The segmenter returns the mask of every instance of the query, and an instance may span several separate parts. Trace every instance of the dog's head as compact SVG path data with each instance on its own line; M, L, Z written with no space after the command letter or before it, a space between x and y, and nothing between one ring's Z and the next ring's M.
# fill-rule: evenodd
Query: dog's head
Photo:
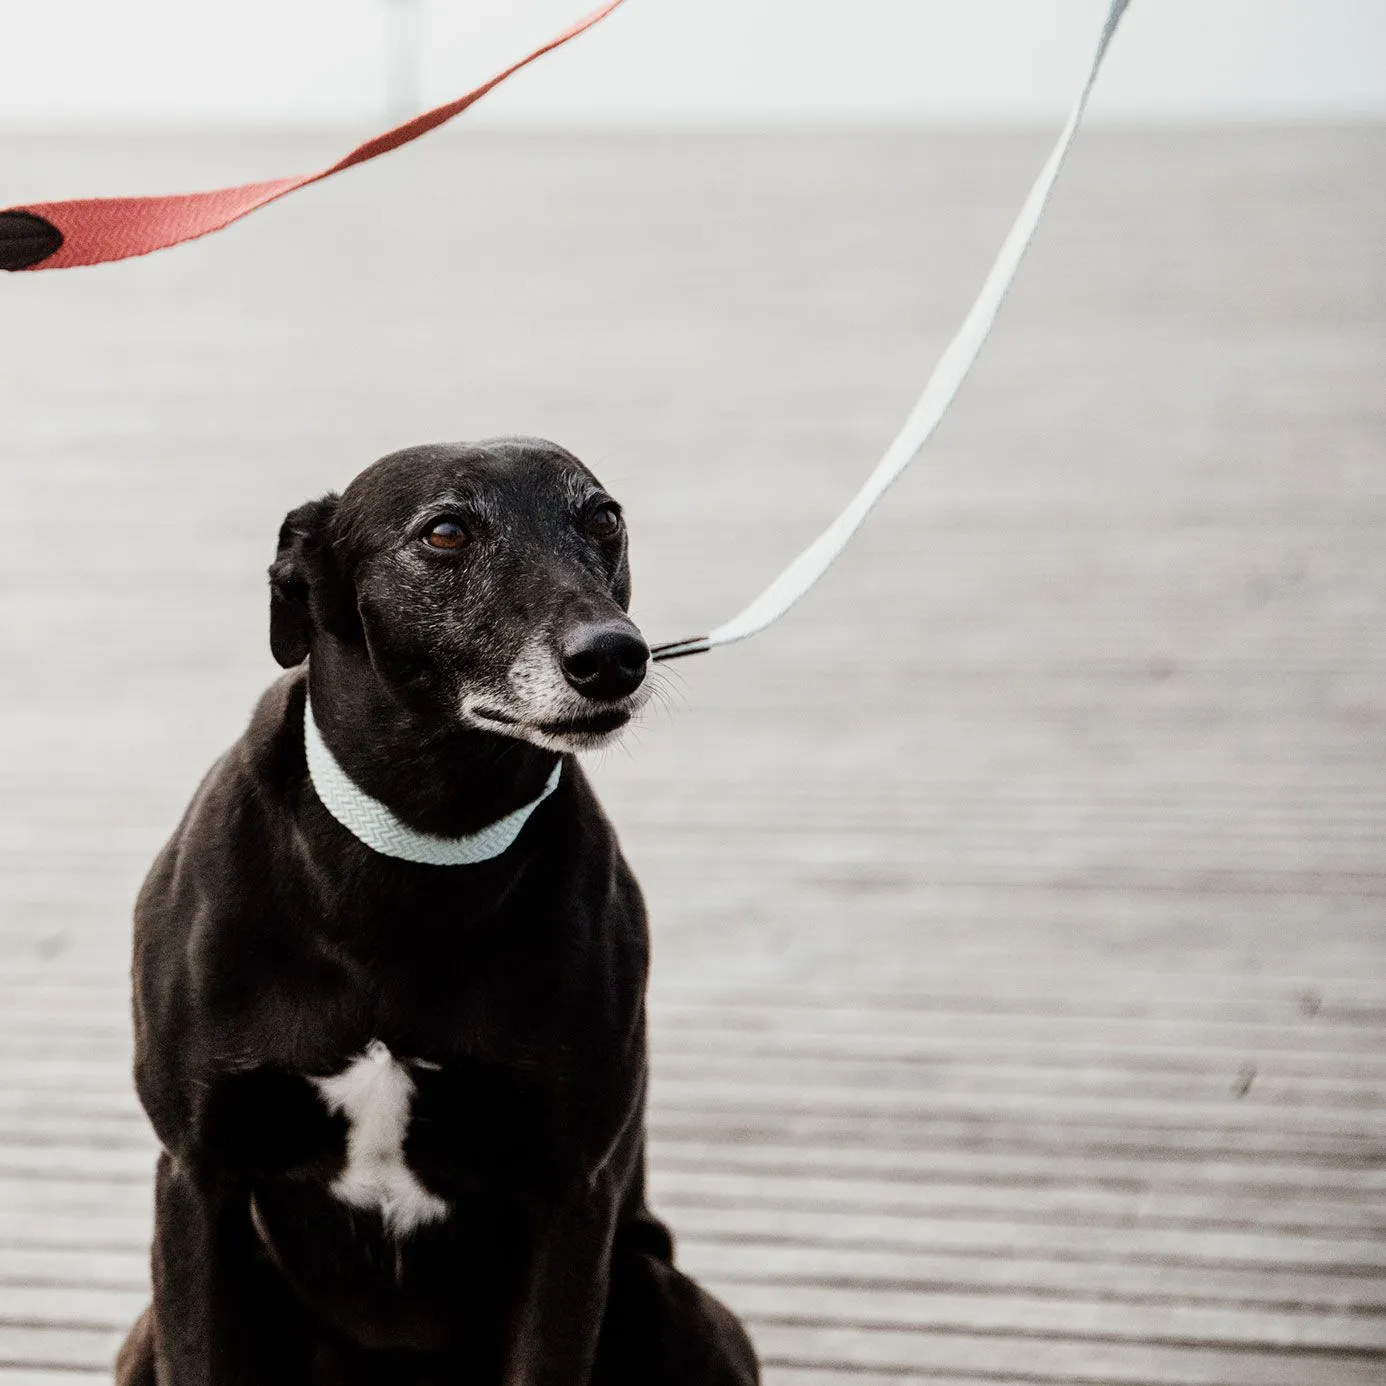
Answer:
M343 492L297 507L283 522L271 578L271 651L282 666L292 667L326 644L362 656L397 699L434 717L562 752L597 747L615 736L645 701L648 646L626 614L630 596L627 536L620 508L586 467L564 449L543 440L518 438L412 448L387 456L361 473Z

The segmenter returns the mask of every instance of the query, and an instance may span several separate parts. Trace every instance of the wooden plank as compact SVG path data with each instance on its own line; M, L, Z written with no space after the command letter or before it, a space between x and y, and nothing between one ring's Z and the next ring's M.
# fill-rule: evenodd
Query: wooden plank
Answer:
M1059 1176L1050 1166L1045 1179L1027 1183L1010 1164L993 1179L982 1179L958 1156L953 1174L916 1165L892 1170L883 1179L872 1170L830 1169L837 1152L811 1148L812 1160L757 1160L765 1151L750 1147L740 1169L719 1149L712 1158L670 1159L656 1146L662 1189L676 1196L731 1204L744 1200L771 1204L929 1210L939 1214L1003 1213L1032 1218L1072 1217L1097 1224L1125 1220L1137 1206L1140 1219L1153 1224L1186 1221L1198 1225L1246 1225L1337 1228L1346 1236L1375 1237L1383 1231L1386 1203L1378 1171L1368 1173L1377 1191L1333 1198L1315 1184L1293 1188L1280 1181L1259 1189L1255 1182L1227 1176L1210 1188L1164 1188L1148 1177L1103 1183L1070 1170ZM28 1192L52 1191L55 1196L101 1199L128 1187L143 1188L151 1184L155 1153L151 1143L134 1148L39 1146L0 1147L0 1198L22 1200Z
M1301 1165L1310 1161L1346 1168L1379 1168L1382 1142L1338 1131L1304 1130L1282 1131L1246 1122L1204 1127L1186 1114L1184 1120L1143 1126L1093 1123L1060 1118L1042 1106L1030 1115L961 1110L942 1117L922 1108L911 1111L872 1110L869 1100L853 1113L824 1111L803 1095L783 1094L769 1111L763 1102L713 1103L721 1094L699 1094L704 1100L696 1105L673 1105L658 1090L649 1125L657 1138L667 1140L700 1139L714 1132L731 1144L799 1141L824 1144L918 1147L922 1142L961 1149L1056 1151L1085 1158L1104 1155L1253 1160ZM48 1092L0 1090L0 1124L32 1120L80 1125L85 1121L123 1125L133 1139L147 1139L148 1124L128 1092L94 1091L63 1098Z
M732 993L740 1010L777 1012L796 1004L816 1011L859 1008L876 1017L904 1012L982 1010L989 1014L1038 1010L1126 1016L1154 1013L1164 1016L1222 1011L1249 1020L1311 1020L1322 1015L1325 986L1332 1005L1376 1011L1376 1024L1386 1026L1386 985L1371 977L1346 975L1322 979L1313 990L1320 992L1317 1005L1306 1011L1304 976L1251 976L1153 967L1134 974L1114 966L1110 957L1099 952L1079 975L1038 951L1031 965L1020 966L1009 949L996 951L974 940L970 949L950 950L918 981L832 987L810 978L789 998L777 987L738 984ZM44 1009L27 1014L40 1022L58 1009L71 1008L82 1023L129 1031L129 985L72 978L62 982L0 978L0 1031L6 1030L37 1001ZM665 976L651 990L655 1006L717 1006L728 999L721 989ZM1375 826L1380 802L1363 809L1364 826ZM978 955L990 960L985 979L977 977ZM110 832L103 819L89 825L93 833Z
M994 989L990 967L981 991L975 963L964 972L954 964L959 980L952 988L938 985L948 966L934 967L929 978L937 990L890 988L856 989L803 986L791 994L779 989L736 987L725 993L703 986L656 984L651 993L653 1010L670 1024L695 1025L702 1018L714 1028L775 1029L800 1019L815 1025L861 1021L861 1030L878 1032L889 1021L897 1031L956 1017L1104 1020L1196 1021L1202 1024L1278 1028L1306 1038L1342 1027L1386 1033L1386 994L1360 979L1324 985L1276 983L1270 995L1257 996L1254 982L1242 990L1221 977L1196 975L1106 976L1102 964L1089 967L1077 985L1070 975L1045 986L1043 974L1008 980L1004 968ZM7 1002L2 1027L40 1024L56 1013L70 1013L76 1027L129 1035L129 996L127 987L52 985L36 980L0 987L0 998Z
M984 1026L963 1019L949 1026L903 1027L875 1021L875 1027L853 1031L835 1028L821 1034L777 1027L751 1028L745 1024L746 1007L736 1004L739 1023L728 1028L725 1008L708 1027L667 1019L659 1003L653 1005L655 1053L677 1059L692 1040L712 1058L725 1053L774 1059L824 1060L828 1065L873 1060L888 1065L947 1063L954 1069L982 1076L1070 1068L1118 1073L1221 1074L1248 1057L1260 1059L1259 1069L1313 1086L1380 1083L1386 1072L1380 1044L1335 1049L1322 1044L1322 1032L1214 1035L1205 1043L1171 1042L1163 1037L1176 1027L1117 1025L1079 1022L1083 1028L992 1020ZM41 1008L23 1013L14 1008L0 1025L10 1059L59 1061L84 1058L128 1074L131 1058L127 1023L116 1029L84 1028L89 1016L55 1029L56 1012Z
M680 1256L695 1272L749 1282L900 1289L942 1293L961 1291L977 1294L1026 1294L1057 1299L1074 1298L1098 1299L1117 1305L1209 1304L1270 1307L1290 1311L1381 1314L1386 1311L1386 1291L1380 1278L1318 1268L1266 1267L1251 1274L1244 1268L1122 1260L1119 1246L1110 1257L1074 1260L1016 1249L1001 1255L948 1246L906 1250L767 1241L704 1240L692 1234L679 1237Z
M824 1209L811 1212L743 1206L732 1208L706 1206L671 1197L658 1199L659 1207L693 1235L741 1241L925 1251L949 1247L1002 1254L1049 1255L1078 1260L1110 1259L1205 1266L1241 1266L1250 1271L1283 1267L1309 1268L1378 1275L1386 1268L1386 1244L1370 1241L1345 1242L1332 1232L1317 1236L1206 1229L1202 1231L1142 1227L1100 1228L1078 1225L1040 1225L979 1219L958 1221L917 1216L855 1213ZM24 1215L10 1212L4 1222Z
M109 1251L120 1253L146 1253L150 1243L151 1223L147 1212L106 1213L85 1214L79 1219L55 1217L51 1211L0 1211L0 1246L15 1249L59 1249Z
M1282 1196L1256 1201L1228 1193L1163 1195L1153 1189L1135 1197L1086 1188L1016 1189L1004 1186L961 1186L936 1183L910 1184L857 1178L740 1174L711 1171L689 1171L660 1166L657 1195L686 1204L715 1207L753 1205L791 1210L818 1208L966 1219L971 1218L1058 1223L1078 1222L1093 1227L1133 1226L1313 1231L1341 1238L1345 1242L1386 1240L1386 1205L1381 1201L1337 1205L1320 1201L1293 1202Z
M857 1369L837 1370L830 1368L809 1368L772 1365L762 1373L765 1386L859 1386L867 1378ZM872 1369L869 1378L872 1386L918 1386L927 1382L929 1386L963 1386L965 1379L954 1374L925 1373L908 1370ZM1021 1378L991 1374L984 1378L993 1386L1031 1386ZM974 1374L969 1380L974 1384L978 1379Z
M1164 1304L1153 1307L1074 1299L1060 1301L1026 1295L984 1296L840 1287L781 1286L712 1277L708 1286L747 1316L764 1323L800 1322L922 1334L1035 1335L1043 1338L1220 1346L1261 1351L1315 1349L1374 1354L1386 1365L1386 1315L1313 1314L1255 1309Z
M1018 1335L1004 1342L994 1334L921 1334L881 1328L822 1326L812 1322L753 1322L760 1350L769 1366L826 1367L840 1371L856 1371L873 1381L878 1373L918 1372L925 1376L952 1373L963 1379L982 1380L1012 1376L1027 1382L1091 1383L1095 1386L1142 1386L1154 1380L1176 1386L1303 1386L1312 1379L1316 1386L1378 1386L1383 1360L1379 1354L1294 1352L1281 1348L1265 1351L1206 1346L1188 1347L1157 1343L1110 1343L1092 1338L1067 1340Z
M791 1178L807 1173L831 1177L866 1175L883 1180L964 1188L993 1186L1050 1188L1081 1187L1129 1194L1238 1191L1253 1199L1298 1199L1356 1207L1378 1207L1386 1188L1386 1171L1378 1166L1207 1161L1191 1150L1181 1161L1176 1151L1168 1158L1133 1157L1083 1158L1070 1155L1060 1167L1045 1153L847 1145L816 1145L768 1139L762 1143L727 1144L708 1140L656 1140L650 1149L661 1168L671 1171L781 1174ZM151 1132L123 1123L92 1128L78 1118L30 1119L24 1127L0 1131L0 1171L16 1176L32 1172L96 1177L108 1170L138 1183L152 1167L157 1149Z
M1220 1081L1077 1082L1070 1080L1016 1083L999 1074L990 1081L972 1081L965 1075L933 1075L887 1066L763 1061L750 1068L744 1060L715 1061L697 1054L660 1065L654 1100L678 1107L713 1101L722 1109L745 1105L766 1111L814 1109L932 1117L1024 1115L1061 1106L1076 1119L1108 1119L1145 1130L1191 1125L1316 1132L1347 1139L1386 1139L1386 1099L1365 1085L1297 1087L1274 1080L1240 1082L1237 1069L1223 1075ZM0 1082L10 1094L46 1094L56 1087L70 1094L106 1094L128 1083L127 1066L96 1061L41 1058L33 1061L0 1061Z
M753 1056L756 1082L799 1087L831 1081L854 1088L898 1088L940 1099L983 1094L1002 1096L1018 1094L1051 1100L1061 1098L1136 1098L1225 1106L1232 1097L1244 1108L1291 1107L1321 1112L1335 1108L1386 1113L1386 1098L1379 1078L1335 1079L1321 1072L1306 1078L1282 1077L1274 1063L1224 1061L1202 1074L1143 1072L1088 1065L1075 1070L1047 1065L1016 1066L871 1060L811 1052ZM126 1056L94 1057L89 1048L79 1057L43 1050L28 1055L8 1047L0 1066L0 1081L17 1091L58 1083L73 1090L105 1089L128 1082L130 1067ZM749 1055L739 1051L725 1054L689 1051L687 1046L660 1045L654 1050L663 1082L727 1082L746 1073Z
M1107 1158L1068 1156L1058 1165L1051 1155L980 1149L963 1152L929 1148L828 1145L768 1141L758 1144L688 1139L653 1141L652 1152L664 1169L835 1175L869 1174L882 1179L953 1184L1059 1187L1070 1185L1121 1190L1136 1196L1151 1190L1215 1190L1232 1186L1253 1196L1309 1196L1327 1201L1338 1199L1351 1205L1386 1193L1386 1171L1379 1167L1338 1167L1282 1161L1272 1164L1203 1159L1193 1150L1184 1159L1118 1155Z
M47 1249L6 1245L0 1247L0 1285L24 1285L60 1288L68 1285L129 1290L146 1289L149 1279L149 1258L147 1250L133 1251L103 1251L76 1249Z
M683 1141L715 1135L730 1146L799 1142L847 1147L916 1149L923 1143L943 1149L1037 1152L1046 1151L1080 1158L1141 1156L1162 1161L1256 1160L1269 1168L1299 1168L1310 1162L1352 1170L1380 1168L1380 1142L1345 1138L1341 1133L1283 1132L1250 1126L1243 1129L1205 1129L1192 1122L1166 1128L1083 1124L1059 1120L1043 1112L1025 1121L965 1112L948 1119L917 1114L833 1113L787 1101L769 1112L749 1106L672 1106L664 1100L653 1107L649 1127L657 1139ZM87 1121L118 1126L129 1132L131 1142L148 1140L148 1123L125 1093L83 1093L78 1102L52 1099L48 1094L0 1092L0 1124L31 1121L73 1131Z
M683 1170L659 1164L652 1188L658 1198L682 1207L729 1209L747 1206L793 1211L824 1210L945 1219L956 1222L991 1221L1047 1225L1078 1223L1094 1228L1178 1228L1335 1236L1345 1243L1386 1241L1386 1209L1380 1200L1342 1204L1277 1196L1258 1201L1231 1193L1163 1195L1153 1190L1137 1196L1082 1187L1016 1189L1002 1185L973 1186L847 1178L726 1173L712 1170ZM19 1174L0 1173L0 1209L40 1206L69 1212L146 1207L152 1182L152 1160L147 1156L119 1177L104 1171L64 1172L34 1168Z
M1206 1017L1195 1020L1167 1018L1157 1014L1143 1019L1064 1015L1006 1016L918 1012L909 1015L907 1022L895 1017L894 1028L915 1037L953 1036L998 1039L1049 1039L1096 1042L1119 1035L1128 1043L1195 1045L1207 1049L1359 1053L1379 1058L1383 1037L1379 1023L1361 1026L1327 1026L1301 1019L1297 1024L1250 1023ZM716 1007L666 1004L656 1012L666 1033L698 1032L711 1025L733 1031L778 1033L807 1039L831 1037L840 1032L885 1031L889 1022L865 1009L834 1006L813 1007L788 1004L773 1011L728 1006Z
M14 1367L29 1369L77 1369L92 1372L108 1372L124 1335L121 1331L106 1328L35 1326L7 1323L0 1318L0 1362L7 1369Z
M61 1328L74 1325L82 1331L107 1329L124 1334L149 1301L146 1288L120 1288L67 1285L60 1287L10 1284L3 1288L4 1307L0 1311L0 1324Z
M1036 1298L1046 1301L1074 1300L1106 1304L1118 1313L1126 1306L1231 1306L1327 1317L1386 1314L1386 1292L1378 1279L1318 1271L1275 1270L1249 1276L1244 1270L1126 1263L1120 1260L1077 1262L1019 1254L1003 1257L962 1253L862 1250L850 1248L705 1241L685 1235L679 1238L680 1262L700 1277L763 1285L879 1289L922 1294ZM60 1292L67 1286L144 1292L150 1275L147 1248L99 1251L80 1248L11 1247L0 1250L0 1285L32 1286Z
M786 1101L770 1112L752 1105L674 1107L664 1100L653 1107L649 1129L662 1139L684 1139L712 1134L729 1143L797 1140L809 1142L913 1147L926 1143L962 1149L1048 1150L1058 1157L1142 1153L1154 1158L1255 1159L1274 1164L1283 1158L1297 1164L1312 1160L1336 1166L1379 1167L1383 1155L1380 1141L1352 1139L1339 1132L1283 1132L1250 1126L1240 1131L1201 1126L1193 1119L1174 1127L1080 1124L1043 1110L1023 1120L963 1113L947 1119L926 1114L834 1113Z
M110 1372L105 1368L86 1369L71 1367L27 1367L9 1364L0 1365L0 1382L5 1386L99 1386L110 1381Z
M1320 1235L1265 1231L1124 1226L1110 1228L997 1220L932 1218L924 1215L870 1214L821 1209L812 1212L741 1205L711 1206L665 1195L658 1203L677 1226L696 1238L771 1244L922 1251L949 1249L985 1254L1049 1255L1079 1261L1118 1260L1140 1263L1243 1268L1250 1272L1288 1268L1350 1274L1379 1274L1386 1266L1386 1247L1371 1241L1345 1241L1329 1230ZM0 1245L135 1250L148 1244L150 1225L148 1194L131 1187L114 1209L110 1201L73 1196L43 1197L43 1189L27 1190L28 1197L0 1207Z
M8 1147L18 1150L50 1145L61 1148L65 1146L106 1148L125 1151L153 1150L153 1135L143 1113L133 1101L129 1108L102 1115L61 1110L56 1112L27 1109L0 1114L0 1137Z

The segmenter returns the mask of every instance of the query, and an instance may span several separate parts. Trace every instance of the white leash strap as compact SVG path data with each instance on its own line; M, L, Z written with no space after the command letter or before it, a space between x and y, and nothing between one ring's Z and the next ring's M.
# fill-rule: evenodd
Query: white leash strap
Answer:
M656 646L651 654L658 661L699 653L753 636L777 620L817 582L840 554L882 495L917 455L941 421L978 356L1045 211L1050 196L1078 130L1095 81L1129 0L1111 0L1093 56L1065 127L1026 200L962 326L944 352L905 424L861 488L827 529L803 551L742 611L706 635Z

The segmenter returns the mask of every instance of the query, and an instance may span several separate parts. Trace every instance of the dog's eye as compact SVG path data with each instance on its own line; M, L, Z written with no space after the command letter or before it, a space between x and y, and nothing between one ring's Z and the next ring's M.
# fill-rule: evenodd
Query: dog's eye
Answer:
M622 522L620 510L615 504L608 502L596 506L585 515L584 527L590 535L598 539L610 539L619 532Z
M466 546L470 541L471 536L462 524L452 519L445 519L436 522L421 536L424 543L437 549L448 550L457 550Z

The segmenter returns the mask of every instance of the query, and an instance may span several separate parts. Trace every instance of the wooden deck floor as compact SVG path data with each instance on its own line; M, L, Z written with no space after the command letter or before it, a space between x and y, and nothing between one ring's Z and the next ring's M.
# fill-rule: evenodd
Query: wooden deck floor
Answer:
M1207 1386L1366 1386L1386 1372L1386 130L1085 135L996 341L933 448L820 591L772 634L669 672L661 711L596 769L656 922L654 1184L688 1262L749 1317L773 1386L1005 1382ZM962 311L1043 153L1043 135L433 139L200 245L108 271L6 278L0 298L0 1384L97 1383L144 1294L152 1143L129 1089L125 981L129 899L199 776L269 679L263 575L281 513L397 444L511 431L547 433L585 455L626 502L636 538L637 615L655 638L687 634L727 615L826 519L885 442ZM177 187L289 171L334 151L321 142L0 139L0 198Z

